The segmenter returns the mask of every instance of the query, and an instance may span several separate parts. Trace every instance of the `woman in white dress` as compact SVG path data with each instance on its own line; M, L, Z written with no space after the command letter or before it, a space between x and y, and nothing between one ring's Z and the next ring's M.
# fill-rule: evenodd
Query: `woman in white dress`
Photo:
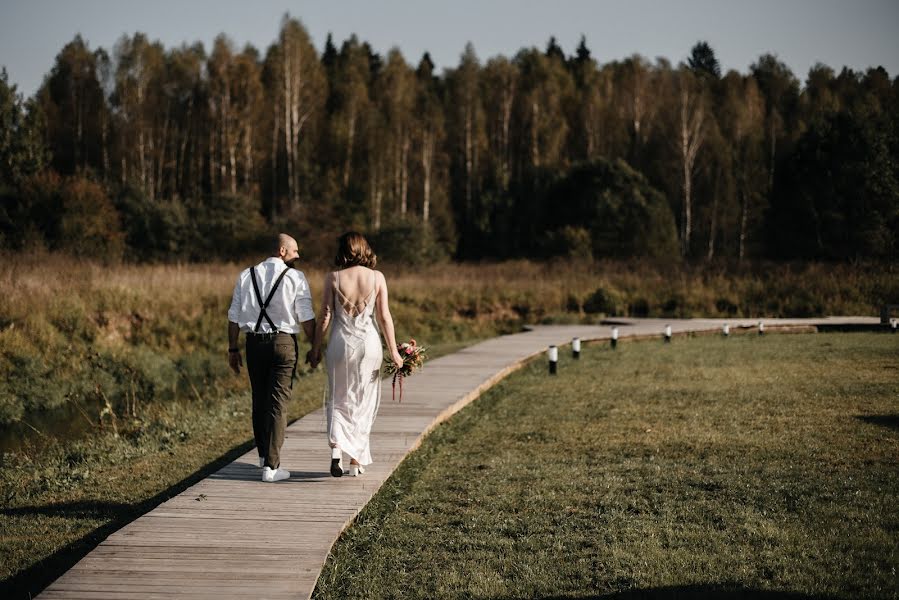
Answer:
M321 360L321 343L329 325L333 324L326 355L329 386L326 406L329 444L332 450L330 472L333 477L343 476L342 453L350 456L350 476L362 475L365 466L372 462L368 438L380 403L380 372L383 355L378 325L383 333L393 361L400 367L403 361L397 350L393 323L388 304L388 292L384 274L374 270L376 258L365 238L357 232L347 232L339 238L335 264L337 270L325 276L321 319L317 326L312 349L312 366Z

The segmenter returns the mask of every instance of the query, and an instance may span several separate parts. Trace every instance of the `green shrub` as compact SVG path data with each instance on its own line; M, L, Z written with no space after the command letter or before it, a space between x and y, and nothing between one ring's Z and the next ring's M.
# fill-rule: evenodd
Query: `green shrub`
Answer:
M448 252L437 241L430 227L418 221L408 219L392 224L369 236L371 246L379 258L394 264L406 266L420 266L444 262L449 258Z
M551 257L563 257L580 261L592 259L593 253L591 234L586 228L567 225L559 229L548 232L543 239L542 245L544 255Z
M587 230L590 235L593 256L597 258L614 257L651 257L667 259L678 256L677 237L673 215L663 194L651 186L644 176L621 159L613 162L601 159L596 161L575 166L548 190L543 206L543 221L548 232L561 231L563 227ZM576 239L580 240L580 234L574 234Z
M586 298L583 304L584 313L592 314L619 315L623 313L624 303L621 294L612 288L600 287Z

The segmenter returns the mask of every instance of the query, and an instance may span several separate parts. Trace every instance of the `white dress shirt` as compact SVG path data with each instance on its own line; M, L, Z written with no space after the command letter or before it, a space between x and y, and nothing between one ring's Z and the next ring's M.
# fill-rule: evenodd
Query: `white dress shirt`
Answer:
M260 315L260 305L255 294L249 269L255 269L256 278L263 301L267 298L270 291L281 272L288 268L281 258L272 257L253 267L245 269L238 277L233 293L228 315L229 321L238 324L243 332L253 332ZM300 333L300 323L314 319L311 293L306 277L301 271L290 269L279 285L266 310L267 314L275 326L275 331L295 334ZM263 317L258 333L273 333L272 327L267 320Z

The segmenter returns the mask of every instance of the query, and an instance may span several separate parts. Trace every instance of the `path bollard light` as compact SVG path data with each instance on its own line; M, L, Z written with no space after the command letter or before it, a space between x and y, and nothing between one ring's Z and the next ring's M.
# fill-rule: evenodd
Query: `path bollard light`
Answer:
M581 341L579 337L574 337L571 343L573 355L573 358L577 360L580 356L581 346Z
M764 324L761 320L758 325L758 335L760 335L760 336L764 334L764 328L765 330Z
M729 335L730 327L729 329L729 324L725 323L722 328L722 332L724 337L728 337Z
M547 351L547 355L549 360L549 375L557 375L558 349L556 345L550 345Z
M619 335L619 331L617 327L612 328L611 339L611 346L614 350L617 346L618 339Z
M891 319L891 332L896 334L897 330L897 326L899 326L899 319Z
M670 325L666 325L664 333L664 339L665 343L671 343L672 329Z

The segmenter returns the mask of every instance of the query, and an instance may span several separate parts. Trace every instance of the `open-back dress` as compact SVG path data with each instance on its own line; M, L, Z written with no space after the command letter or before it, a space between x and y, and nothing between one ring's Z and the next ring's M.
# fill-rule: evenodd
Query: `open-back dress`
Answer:
M369 444L369 437L380 402L380 372L383 356L381 340L374 315L375 305L375 272L371 271L372 289L364 300L355 305L347 300L340 288L339 270L328 284L333 286L332 327L326 354L326 360L329 382L328 395L326 402L329 441L363 466L372 462Z

